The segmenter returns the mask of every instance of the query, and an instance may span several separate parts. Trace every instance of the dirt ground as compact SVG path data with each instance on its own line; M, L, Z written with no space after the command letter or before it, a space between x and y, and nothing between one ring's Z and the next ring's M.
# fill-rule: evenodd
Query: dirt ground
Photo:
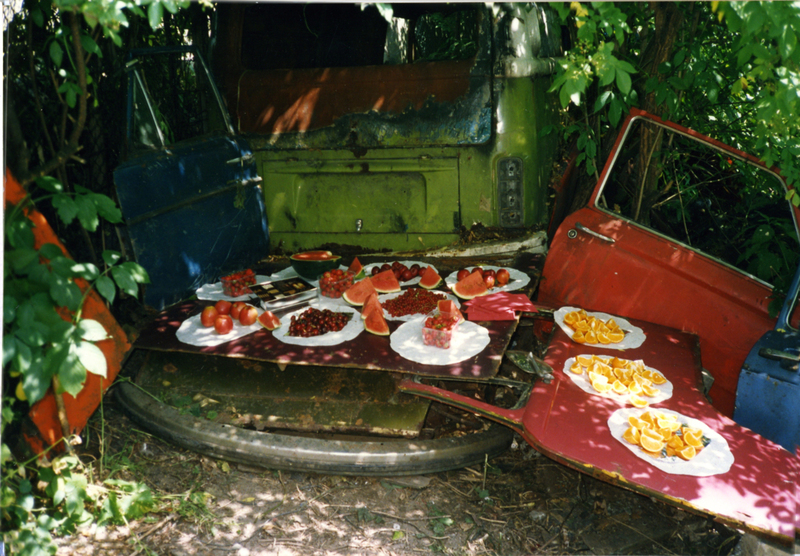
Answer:
M59 541L59 555L160 556L217 555L397 555L439 553L455 555L592 554L645 554L720 555L741 553L740 533L710 520L602 482L554 462L517 441L507 453L476 467L429 475L398 478L362 478L293 473L250 468L218 461L175 447L137 429L107 395L102 436L99 417L93 418L84 434L83 456L99 458L100 438L104 438L103 474L112 478L144 481L157 496L159 510L125 526L95 528Z

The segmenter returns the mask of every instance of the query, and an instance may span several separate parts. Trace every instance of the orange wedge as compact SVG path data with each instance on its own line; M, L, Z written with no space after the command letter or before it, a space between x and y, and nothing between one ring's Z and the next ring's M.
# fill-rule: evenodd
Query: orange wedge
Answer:
M687 446L677 452L678 457L685 460L690 460L696 456L697 452L694 446Z
M583 332L579 330L572 335L572 340L576 342L582 344L586 342L585 337Z
M637 408L643 408L648 406L649 402L640 397L636 395L632 394L629 399L632 405Z
M573 311L566 314L563 319L565 324L570 325L574 324L578 319L578 313Z
M610 343L618 343L622 342L625 338L624 332L618 331L611 331L607 333L608 340L609 338Z
M685 444L694 448L699 448L703 446L702 437L702 431L698 429L684 429L683 434L683 440Z
M629 417L628 421L630 425L638 429L650 428L651 426L650 424L642 420L637 417L633 415Z
M584 336L585 340L587 344L597 344L598 340L596 334L593 330L590 330L586 332L585 331Z
M597 382L592 382L592 385L595 390L600 393L606 393L612 390L612 385L606 382L605 383Z
M581 364L583 366L587 367L592 364L593 360L592 356L580 355L576 357L576 362Z
M647 452L656 453L660 453L664 445L663 440L657 440L647 435L643 432L640 437L640 446Z
M649 397L653 397L657 396L660 392L659 390L651 386L646 384L642 384L641 389L643 394Z
M622 438L630 443L635 445L639 445L640 441L641 434L639 430L631 425L622 436Z
M583 366L576 362L570 367L570 371L575 374L579 374L577 375L583 374Z
M642 389L641 385L640 385L634 381L632 381L627 385L629 393L637 395L642 393Z
M575 322L572 326L572 328L578 331L586 332L590 330L591 330L591 328L588 322L584 320L580 320Z
M628 392L628 388L618 379L613 382L612 387L613 391L618 394L624 394Z
M681 450L685 445L683 441L680 436L676 435L672 435L670 439L668 440L667 444L675 450Z
M667 381L665 377L659 373L657 372L651 372L651 377L650 377L653 383L653 384L658 385L665 384Z

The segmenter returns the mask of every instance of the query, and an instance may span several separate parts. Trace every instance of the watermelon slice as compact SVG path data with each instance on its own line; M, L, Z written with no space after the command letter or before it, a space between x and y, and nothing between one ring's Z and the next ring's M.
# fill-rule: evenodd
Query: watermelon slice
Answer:
M459 323L465 320L464 319L463 315L459 309L454 301L450 299L438 300L437 308L440 314L447 318L458 318Z
M298 253L291 255L289 259L296 260L314 260L312 261L328 260L336 258L337 259L341 257L335 256L329 251L323 251L319 250L317 251L310 251Z
M437 287L441 283L442 279L432 266L428 266L425 271L422 272L420 281L419 283L420 287L427 289L432 289Z
M383 315L383 311L372 310L364 320L364 326L367 331L373 334L385 336L389 335L390 331L388 324Z
M366 319L370 312L377 311L383 314L383 309L378 298L377 291L368 296L362 307L361 315L362 319Z
M391 269L388 269L377 274L371 277L372 285L374 286L375 290L381 293L387 293L400 292L401 288L399 282Z
M280 327L281 323L279 318L270 311L264 311L257 319L258 323L267 329L271 331L276 329Z
M453 293L463 299L472 299L479 296L485 295L489 290L485 283L481 274L477 272L472 272L465 278L455 284L452 288Z
M352 262L347 271L353 273L355 280L361 280L365 275L363 267L357 257L355 257Z
M371 278L367 277L349 287L342 296L346 302L352 305L359 306L363 305L369 296L376 291Z

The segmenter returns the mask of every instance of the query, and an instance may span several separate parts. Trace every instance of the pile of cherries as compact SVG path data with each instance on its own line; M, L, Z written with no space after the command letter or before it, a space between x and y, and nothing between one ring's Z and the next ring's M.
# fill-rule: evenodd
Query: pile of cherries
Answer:
M396 278L399 282L407 282L419 276L424 269L419 264L415 263L408 267L398 261L395 261L390 264L386 263L380 266L377 265L371 268L371 274L374 276L381 272L391 269Z
M476 267L471 270L465 267L457 272L457 281L461 281L472 273L476 272L480 273L488 289L490 289L496 286L500 287L506 285L510 279L510 275L508 269L502 268L496 271L493 269L484 269L480 267Z
M209 328L214 327L218 334L225 335L231 332L234 327L234 320L238 320L242 326L250 326L254 324L258 317L258 310L253 306L240 301L232 303L226 300L220 300L214 305L206 307L202 311L200 319L203 326Z
M382 307L393 317L400 317L413 314L426 314L434 310L437 306L439 300L446 299L446 295L419 288L412 288L405 291L400 295L394 298L387 300L382 303Z
M352 315L347 313L334 312L329 309L320 310L312 307L306 310L298 316L294 315L291 317L288 335L299 337L311 337L342 330L350 320Z

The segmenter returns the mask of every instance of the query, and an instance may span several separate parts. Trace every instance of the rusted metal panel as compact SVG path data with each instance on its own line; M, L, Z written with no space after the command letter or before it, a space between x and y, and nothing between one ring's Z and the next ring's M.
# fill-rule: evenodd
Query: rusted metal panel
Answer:
M198 347L182 343L176 337L175 333L185 319L200 313L209 302L190 301L175 305L165 310L147 327L143 329L135 344L136 348L199 353L256 359L283 364L312 365L390 371L475 380L496 376L504 352L517 326L517 321L496 321L479 323L489 329L490 343L480 354L458 364L437 366L420 364L408 360L391 350L388 337L374 335L364 331L354 339L331 347L303 347L286 344L274 338L271 332L262 329L242 338L214 347ZM390 320L389 327L392 332L402 323Z
M364 434L416 437L420 432L430 404L428 400L399 393L394 373L324 367L291 365L283 370L273 363L200 354L138 350L128 366L136 375L136 384L177 410L215 421L256 430L289 430L297 432Z
M96 291L92 290L86 297L82 310L82 317L96 320L103 326L109 335L108 339L96 342L106 358L107 366L107 378L87 372L85 385L76 397L64 392L63 397L66 414L71 433L80 433L98 406L105 391L114 380L121 369L123 359L131 346L125 333ZM43 399L34 404L29 411L29 416L37 428L38 436L25 435L28 443L37 454L49 446L53 446L63 437L61 425L59 421L55 399L51 388ZM65 247L58 238L43 215L39 211L26 209L25 213L35 225L33 229L36 250L48 242L59 247L66 257L71 257ZM7 169L5 179L5 201L15 204L21 202L27 194L11 173ZM76 277L75 282L84 293L89 286L85 280ZM60 443L56 450L64 449ZM73 315L66 314L67 319Z
M693 335L632 319L633 324L643 329L648 338L640 348L625 351L622 356L628 359L641 359L664 374L674 384L673 397L655 407L673 410L706 423L726 439L735 461L727 473L705 477L668 474L639 458L611 436L607 423L609 416L621 406L614 401L585 393L563 373L563 364L569 358L581 354L611 354L609 350L575 343L560 329L556 330L545 359L555 370L555 379L549 383L536 382L525 409L505 410L433 387L404 380L400 386L401 390L467 408L514 428L535 448L558 461L603 480L637 491L683 508L708 514L734 527L745 529L782 543L792 543L797 515L796 489L800 476L800 458L722 415L708 403L698 389L700 378L700 359L697 338Z
M772 293L769 286L702 253L601 208L598 199L608 178L628 128L636 118L649 120L763 168L763 164L754 157L690 130L634 109L621 131L588 205L566 218L552 239L538 296L539 301L555 306L570 305L648 321L697 334L701 341L703 367L711 372L715 380L710 392L714 405L726 415L732 416L739 373L750 348L764 333L774 327L775 319L769 316L768 307ZM607 237L611 242L582 231L587 229ZM800 222L800 209L793 207L795 220Z

